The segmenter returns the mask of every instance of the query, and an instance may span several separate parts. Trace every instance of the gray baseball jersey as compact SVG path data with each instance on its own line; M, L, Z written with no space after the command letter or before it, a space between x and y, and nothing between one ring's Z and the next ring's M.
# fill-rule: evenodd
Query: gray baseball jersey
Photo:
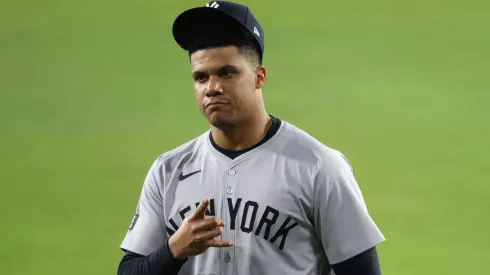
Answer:
M163 245L206 196L211 201L206 214L216 216L224 221L225 227L221 239L234 241L234 246L226 248L210 248L200 255L190 258L180 271L179 275L250 274L293 274L297 275L332 274L331 264L336 264L352 257L386 240L369 214L359 187L348 162L340 152L328 147L294 125L283 121L277 133L262 145L232 160L215 149L210 142L208 132L160 156L152 165L144 183L134 219L120 248L147 256Z

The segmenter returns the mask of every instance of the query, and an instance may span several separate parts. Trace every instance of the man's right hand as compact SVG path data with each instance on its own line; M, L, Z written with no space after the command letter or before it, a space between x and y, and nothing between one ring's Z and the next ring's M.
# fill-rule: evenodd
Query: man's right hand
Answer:
M182 260L189 256L193 256L201 254L209 247L228 247L233 245L232 241L217 240L216 238L222 234L224 225L223 221L213 216L206 216L205 213L210 203L208 199L204 199L199 205L194 213L183 221L182 225L179 228L169 239L169 249L175 258Z

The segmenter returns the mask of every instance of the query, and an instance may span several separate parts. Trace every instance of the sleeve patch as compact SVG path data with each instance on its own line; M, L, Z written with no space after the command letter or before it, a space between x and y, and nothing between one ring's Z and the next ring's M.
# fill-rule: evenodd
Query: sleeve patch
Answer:
M130 225L129 230L133 230L133 228L134 228L139 217L139 215L137 214L135 214Z

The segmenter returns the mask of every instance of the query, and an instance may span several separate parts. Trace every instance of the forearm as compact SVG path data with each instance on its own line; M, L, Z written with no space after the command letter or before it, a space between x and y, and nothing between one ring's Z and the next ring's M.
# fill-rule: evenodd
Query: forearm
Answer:
M153 253L147 256L144 256L128 251L120 262L117 275L177 275L183 265L186 261L179 260L174 258L169 249L168 242Z
M374 247L352 258L340 263L336 264L332 266L334 271L336 275L381 275L381 270L377 252L375 247Z

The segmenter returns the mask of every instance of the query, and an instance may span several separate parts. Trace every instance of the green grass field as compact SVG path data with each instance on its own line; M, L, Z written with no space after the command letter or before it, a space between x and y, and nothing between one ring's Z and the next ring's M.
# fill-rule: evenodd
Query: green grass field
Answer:
M351 161L372 215L388 239L379 248L384 274L396 275L489 274L487 264L490 257L490 110L490 33L489 1L452 1L420 0L408 1L336 1L254 1L242 1L250 6L263 25L266 37L265 64L269 70L269 81L264 92L270 113L299 126L330 146L342 151ZM130 223L147 169L159 154L195 137L208 127L195 105L187 55L173 42L170 25L179 12L194 5L205 5L204 1L119 1L111 0L61 1L10 1L0 3L0 185L0 275L115 274L121 254L119 246Z

